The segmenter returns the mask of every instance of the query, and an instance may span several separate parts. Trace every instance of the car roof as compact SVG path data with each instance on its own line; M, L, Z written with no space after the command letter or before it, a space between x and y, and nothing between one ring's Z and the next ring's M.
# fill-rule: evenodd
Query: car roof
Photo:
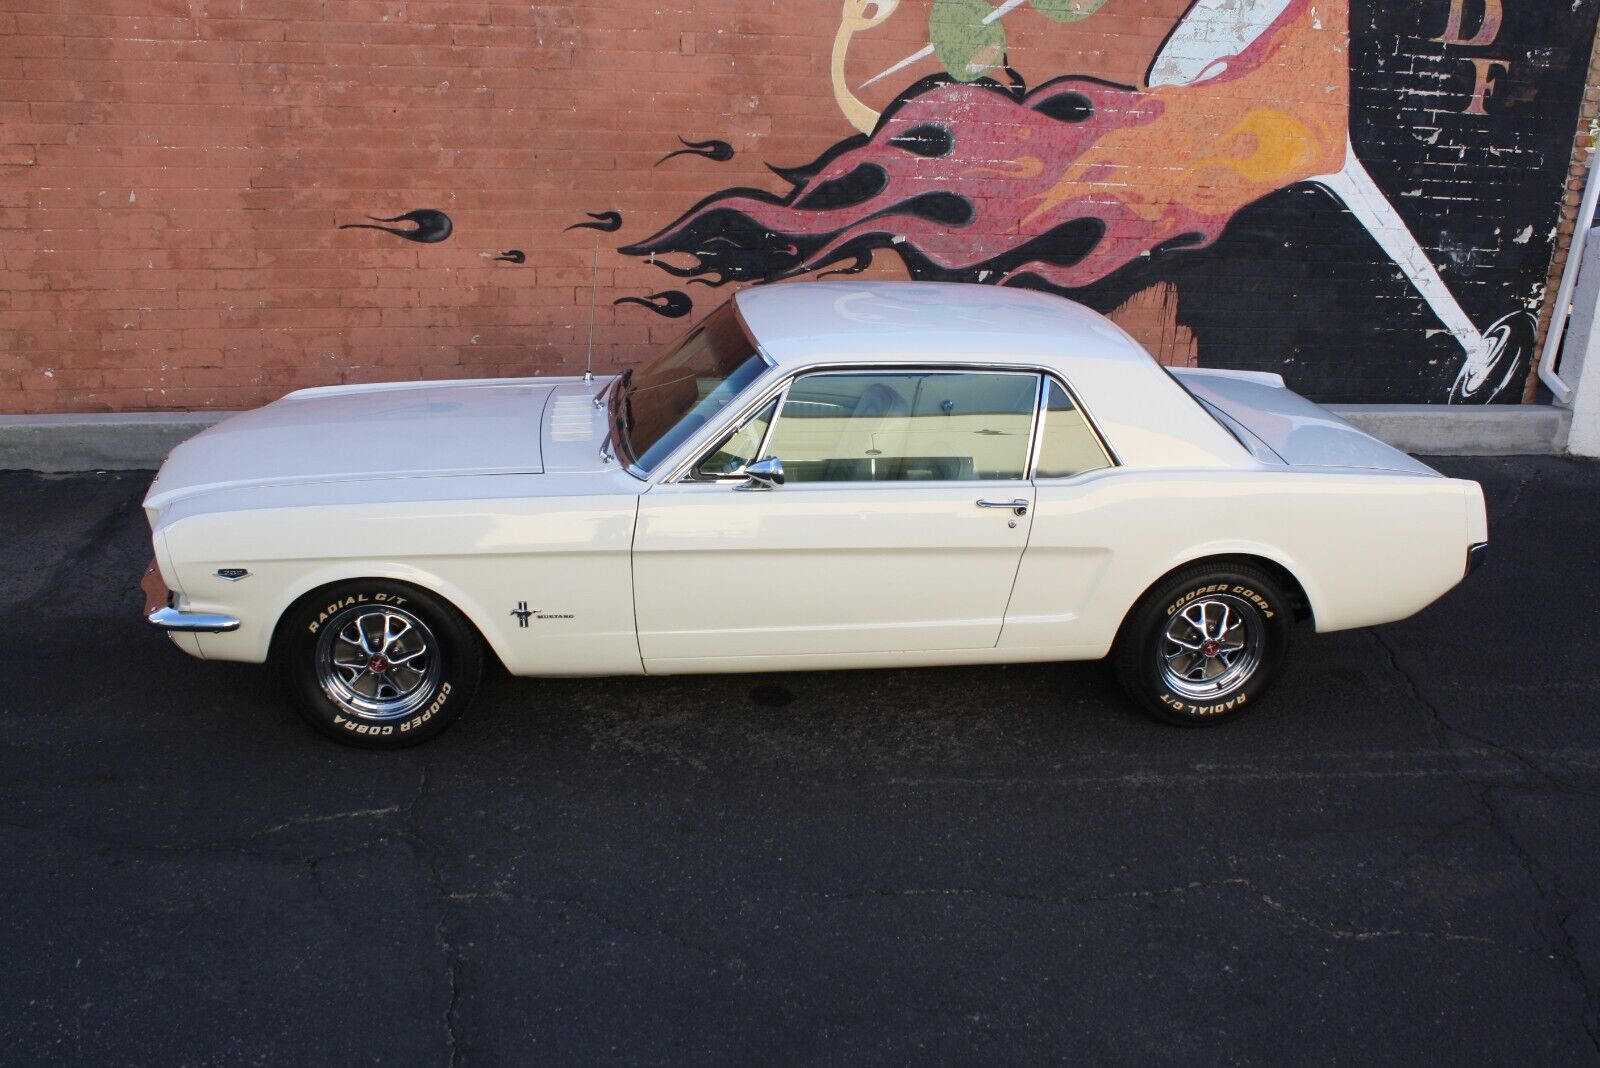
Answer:
M1135 340L1104 316L1065 298L1037 291L990 285L896 281L829 280L750 287L735 294L735 307L760 347L783 374L807 365L941 363L1043 366L1057 371L1075 393L1125 466L1207 468L1241 466L1254 462L1245 449Z
M1132 338L1102 315L1066 299L1043 292L990 285L896 281L829 280L749 287L734 296L738 311L763 350L781 366L827 358L850 360L863 357L894 362L923 359L991 363L1072 360L1076 357L1123 360L1148 365L1152 359Z

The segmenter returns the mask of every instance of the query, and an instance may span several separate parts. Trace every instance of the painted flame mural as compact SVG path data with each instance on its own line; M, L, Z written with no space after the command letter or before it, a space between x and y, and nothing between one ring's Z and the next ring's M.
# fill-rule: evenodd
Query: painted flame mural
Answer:
M1108 311L1218 241L1244 210L1288 189L1315 191L1356 221L1399 273L1436 323L1426 336L1448 335L1455 347L1443 400L1517 400L1531 351L1533 324L1524 302L1484 327L1467 311L1351 145L1350 0L1197 0L1174 25L1136 86L1077 76L1058 76L1031 89L1005 63L1001 20L1025 1L941 0L934 5L929 46L869 82L936 54L948 71L910 85L879 115L859 100L844 77L851 39L894 16L899 0L846 0L833 55L833 95L845 120L861 131L832 145L807 167L772 169L791 187L783 194L739 187L710 194L658 233L620 248L680 279L708 286L864 271L878 253L897 256L912 277L1050 288ZM1106 0L1028 0L1032 10L1065 25L1093 15ZM1463 114L1482 115L1497 86L1478 64ZM1499 0L1483 0L1475 37L1500 33ZM1447 31L1466 41L1461 0L1452 0Z
M987 79L969 85L940 76L908 89L880 118L870 135L837 145L810 167L781 173L796 186L786 198L746 189L712 195L659 235L622 250L632 256L683 252L698 262L689 268L660 265L671 273L717 282L769 280L849 262L863 265L872 248L893 248L919 277L1009 283L1030 275L1061 290L1084 287L1156 248L1208 246L1241 206L1294 182L1341 167L1345 157L1347 94L1334 92L1314 105L1271 106L1273 98L1303 99L1312 93L1285 93L1280 80L1289 75L1309 85L1344 82L1341 53L1310 33L1311 2L1296 0L1239 55L1229 57L1205 82L1136 89L1066 76L1026 93Z

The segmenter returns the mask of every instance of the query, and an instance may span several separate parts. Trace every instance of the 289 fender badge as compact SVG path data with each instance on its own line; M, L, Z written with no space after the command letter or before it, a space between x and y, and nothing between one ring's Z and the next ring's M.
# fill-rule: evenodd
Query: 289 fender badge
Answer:
M224 579L228 581L237 581L249 576L250 572L246 569L242 568L222 568L215 572L216 576Z

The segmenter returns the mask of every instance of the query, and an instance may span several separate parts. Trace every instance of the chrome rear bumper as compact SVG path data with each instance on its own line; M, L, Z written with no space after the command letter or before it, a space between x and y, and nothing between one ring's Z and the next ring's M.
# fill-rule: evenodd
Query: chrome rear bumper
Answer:
M171 631L210 633L224 633L237 630L242 623L239 619L223 614L184 612L172 606L170 592L158 570L157 563L153 559L140 583L145 599L144 615L148 622L163 629Z

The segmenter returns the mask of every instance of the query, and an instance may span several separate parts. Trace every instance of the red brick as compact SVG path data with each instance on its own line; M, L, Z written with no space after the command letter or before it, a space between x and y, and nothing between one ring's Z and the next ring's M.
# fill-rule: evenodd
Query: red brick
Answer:
M562 373L583 367L592 248L601 247L596 355L602 368L634 364L727 295L680 282L615 250L654 231L711 192L734 185L787 191L762 164L801 165L852 132L833 103L827 64L839 6L724 0L650 6L593 0L565 5L496 0L19 0L0 13L0 346L0 411L251 405L310 382L473 374ZM1035 35L1036 15L1012 19L1015 60L1037 85L1044 70L1135 82L1170 25L1164 3L1108 5L1096 18ZM924 43L927 3L918 3L857 41L851 70L880 68ZM445 245L418 245L372 230L339 230L337 225L421 207L449 211L456 231ZM695 314L675 322L611 300L675 287L694 294ZM687 156L656 166L678 137L726 139L739 153L727 164ZM624 212L620 234L563 230L602 209ZM929 61L862 94L878 106L937 64ZM488 258L511 247L528 254L521 266ZM1507 169L1532 165L1532 157L1507 155ZM1581 169L1562 217L1571 223ZM873 276L899 269L884 255ZM1428 182L1453 182L1442 167Z

